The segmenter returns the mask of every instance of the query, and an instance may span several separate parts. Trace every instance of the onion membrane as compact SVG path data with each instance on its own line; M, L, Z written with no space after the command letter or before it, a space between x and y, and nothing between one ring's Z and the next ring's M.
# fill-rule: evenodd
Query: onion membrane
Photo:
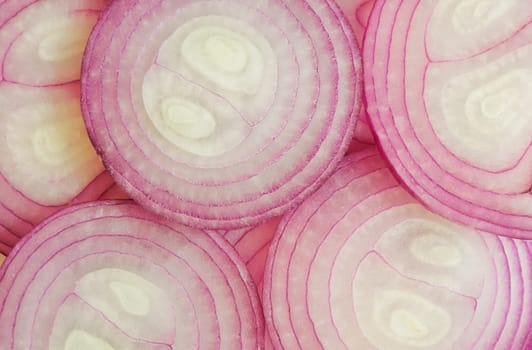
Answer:
M105 172L102 164L89 141L81 115L79 99L79 81L81 60L88 35L107 0L6 0L0 2L0 212L0 252L7 254L18 240L36 224L53 213L72 203L95 199L113 183L111 176Z
M265 271L263 302L267 325L276 349L395 349L459 349L478 350L501 349L528 349L532 325L532 242L483 233L451 222L426 210L399 185L375 148L347 156L332 177L299 207L283 219L273 240Z
M380 1L376 2L369 21L364 48L365 83L368 112L380 146L401 180L420 201L438 214L488 232L519 238L532 239L532 69L532 7L527 0L493 1Z
M358 43L362 46L364 41L365 32L369 15L373 6L374 0L335 0L345 15L353 31ZM368 121L367 113L364 106L362 106L355 125L352 142L348 150L348 153L356 152L361 149L359 145L371 145L375 143L372 131Z
M84 57L82 75L82 109L89 135L118 184L134 199L148 209L186 224L207 229L224 230L254 225L281 214L315 190L332 171L348 146L360 100L360 60L357 45L345 19L337 8L322 0L294 1L263 0L250 2L229 0L137 1L116 0L111 3L92 32Z
M257 349L263 347L263 320L258 295L244 264L230 245L219 236L161 220L130 201L104 201L80 205L61 211L24 238L11 254L0 271L0 348L5 350L46 349L78 350L83 349L111 350L115 349L164 350L172 349Z

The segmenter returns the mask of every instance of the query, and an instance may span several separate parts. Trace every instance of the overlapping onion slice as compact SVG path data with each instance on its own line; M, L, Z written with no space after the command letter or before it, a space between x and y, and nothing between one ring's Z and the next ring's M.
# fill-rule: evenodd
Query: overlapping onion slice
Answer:
M106 1L102 0L5 0L0 3L0 252L7 253L15 243L35 225L54 212L71 203L96 199L112 182L112 178L106 173L88 138L81 115L79 100L79 79L82 55L88 35Z
M298 208L282 221L272 243L265 274L263 302L267 325L276 349L335 349L416 349L453 350L528 349L532 325L532 249L530 242L478 232L446 220L426 210L399 185L376 150L370 149L348 156L328 181Z
M90 136L118 183L136 200L149 209L187 224L212 229L231 229L253 225L280 214L308 195L330 174L348 145L359 104L359 80L360 62L352 33L345 29L347 24L336 8L320 0L286 2L275 0L248 1L220 0L146 1L136 2L117 0L110 5L91 35L85 55L82 76L82 109Z
M532 239L532 44L532 7L528 0L488 1L400 1L377 1L369 22L364 49L365 82L368 111L382 149L403 182L424 204L441 215L486 231L513 237Z
M375 0L335 0L346 16L358 42L362 46L363 44L368 18ZM353 135L353 140L349 148L348 153L354 152L360 149L360 144L374 144L375 142L368 120L367 113L364 106L363 106L356 121L355 129Z
M106 201L84 204L66 209L45 222L23 240L11 254L0 272L0 348L5 350L48 349L78 350L147 349L159 350L178 349L257 349L263 346L263 322L258 295L244 264L233 249L220 236L163 221L130 201Z

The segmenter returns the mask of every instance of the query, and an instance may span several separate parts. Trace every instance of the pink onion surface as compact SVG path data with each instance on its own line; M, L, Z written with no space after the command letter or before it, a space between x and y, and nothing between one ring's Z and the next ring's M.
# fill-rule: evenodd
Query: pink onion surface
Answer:
M369 15L373 6L374 0L336 0L337 4L342 10L347 18L358 42L362 47L364 40L365 32ZM348 153L351 153L357 150L359 144L374 144L375 142L368 120L367 113L364 106L362 107L356 122L355 129L353 135L353 141L349 148Z
M366 96L369 114L380 145L401 180L420 201L438 214L488 232L519 238L532 239L532 61L532 5L526 0L494 1L457 1L381 0L376 2L369 21L364 48L364 63Z
M362 141L358 140L355 136L351 142L347 151L346 154L354 153L365 149L371 148L375 146L374 144L368 143L366 141Z
M374 148L348 156L328 181L299 207L283 219L273 240L265 272L263 302L267 325L276 349L305 350L378 349L487 350L496 349L528 350L532 328L532 242L479 232L451 222L428 211L406 192L397 182L379 153Z
M118 185L114 184L114 185L108 188L99 198L100 200L119 199L130 199L123 189L118 186Z
M256 286L260 298L262 298L263 282L264 271L266 260L270 245L272 239L282 217L277 217L257 226L225 231L216 231L217 234L223 235L226 240L232 245L242 258ZM272 350L273 347L271 339L265 328L265 350Z
M196 227L225 230L254 225L281 214L315 190L333 170L348 146L360 100L360 61L355 39L340 11L323 0L297 0L285 2L279 0L243 1L228 0L138 1L115 0L107 9L91 34L83 62L82 81L82 109L91 139L119 185L141 205L162 215Z
M281 219L281 217L277 217L259 225L240 229L224 231L217 231L217 233L223 235L226 240L232 245L242 258L256 285L260 296L262 295L262 289L264 268L270 244Z
M7 254L18 240L36 224L53 213L70 204L95 199L113 183L111 176L105 172L102 164L89 141L81 115L79 99L79 80L82 55L87 38L106 0L5 0L0 2L0 252Z
M60 212L39 226L15 248L0 270L0 346L2 350L43 349L60 349L69 350L92 349L104 350L123 349L164 350L173 349L258 349L263 347L263 321L258 295L244 264L234 249L219 236L164 221L129 201L102 201L71 207Z
M365 31L367 26L368 20L371 10L373 6L374 0L336 0L336 2L340 7L345 14L354 32L356 38L359 43L363 45Z

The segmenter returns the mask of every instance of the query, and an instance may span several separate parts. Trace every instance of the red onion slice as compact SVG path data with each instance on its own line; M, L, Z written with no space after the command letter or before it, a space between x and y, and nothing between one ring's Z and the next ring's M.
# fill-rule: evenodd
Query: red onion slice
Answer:
M106 173L88 138L81 114L79 99L79 80L81 60L85 44L90 31L97 19L101 8L106 4L106 0L7 0L0 3L0 150L0 252L7 253L20 237L29 232L34 225L68 204L96 199L112 182L112 178Z
M130 349L166 350L172 349L257 349L263 346L263 323L259 300L250 276L236 252L220 236L163 221L129 201L106 201L81 205L64 210L45 222L23 240L11 254L0 271L0 348L8 350L23 349L97 349L101 350Z
M508 349L524 350L532 327L532 252L530 242L482 233L446 220L426 210L399 185L377 151L371 148L347 157L328 181L299 207L282 221L272 243L265 273L263 302L267 325L276 349L398 349L464 349L475 350Z
M329 4L319 0L282 2L277 0L246 2L227 0L146 1L136 2L117 0L110 5L92 32L84 58L82 78L82 107L89 134L118 183L140 204L158 213L190 225L212 229L231 229L258 224L287 210L313 191L329 175L347 147L360 101L358 79L360 62L351 32L345 30L344 20Z
M366 88L368 111L381 147L401 180L424 204L439 214L485 231L520 238L532 239L532 118L530 114L532 97L532 44L532 7L528 1L454 1L392 1L376 1L369 24L364 49Z

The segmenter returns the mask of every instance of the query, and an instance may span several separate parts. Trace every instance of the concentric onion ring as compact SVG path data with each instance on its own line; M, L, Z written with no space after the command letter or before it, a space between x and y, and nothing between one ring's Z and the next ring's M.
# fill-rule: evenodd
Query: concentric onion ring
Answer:
M0 2L0 252L7 254L19 239L45 218L72 203L97 199L113 182L111 176L105 172L101 162L89 141L81 115L79 100L79 80L81 61L87 37L107 0L5 0Z
M488 232L519 238L532 239L532 113L532 6L525 0L493 1L455 1L381 0L376 2L368 26L364 48L365 83L368 112L380 145L402 182L428 207L441 215Z
M233 249L220 236L163 221L130 201L108 201L86 204L69 208L57 214L24 238L11 254L0 271L0 348L5 350L92 349L104 350L123 349L163 350L174 349L258 349L263 347L263 322L258 295L244 264Z
M399 185L376 150L372 149L354 154L343 161L335 174L297 209L283 219L273 241L265 272L263 302L267 325L276 349L335 349L439 349L466 349L475 350L508 349L525 350L532 330L532 251L530 242L478 232L443 219L426 210Z
M190 225L212 229L229 229L253 225L279 215L311 193L332 171L348 145L360 101L359 81L360 61L354 38L340 12L321 0L295 1L266 0L246 2L232 0L132 1L116 0L109 6L90 37L84 60L82 78L82 111L92 140L118 183L140 204L158 213Z

